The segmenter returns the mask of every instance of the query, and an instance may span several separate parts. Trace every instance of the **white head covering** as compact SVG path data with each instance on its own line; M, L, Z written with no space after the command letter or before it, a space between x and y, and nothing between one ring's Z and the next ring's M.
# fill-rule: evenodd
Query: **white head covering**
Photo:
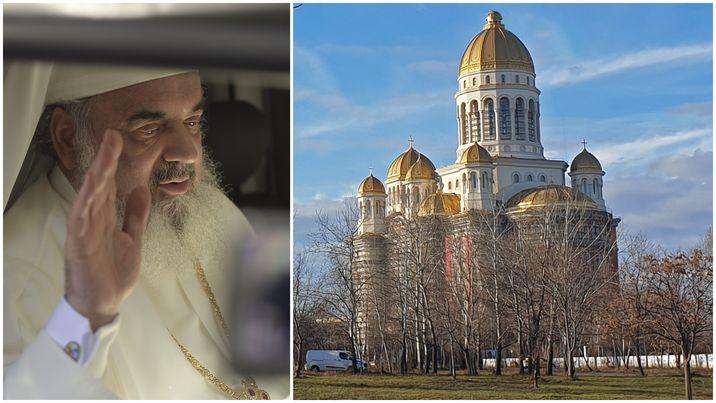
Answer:
M31 61L14 61L6 63L4 74L3 115L4 150L3 155L3 181L4 211L21 194L24 189L49 168L50 162L40 156L31 143L39 119L45 106L49 104L89 97L152 80L188 72L188 70L162 68L65 63L54 63Z

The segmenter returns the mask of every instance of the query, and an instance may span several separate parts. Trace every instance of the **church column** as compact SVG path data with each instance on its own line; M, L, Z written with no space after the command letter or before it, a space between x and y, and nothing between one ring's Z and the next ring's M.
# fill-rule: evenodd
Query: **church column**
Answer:
M510 113L509 113L511 125L510 126L511 135L510 140L516 140L515 115L516 106L516 102L510 102Z

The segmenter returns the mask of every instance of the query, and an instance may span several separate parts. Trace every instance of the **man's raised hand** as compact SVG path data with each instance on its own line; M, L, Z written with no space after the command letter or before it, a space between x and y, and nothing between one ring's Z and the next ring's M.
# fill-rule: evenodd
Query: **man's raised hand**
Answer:
M93 331L99 327L112 321L117 314L122 301L130 294L139 277L142 239L149 213L151 197L146 184L136 187L126 199L123 228L118 229L116 204L117 190L115 177L123 144L122 136L118 131L108 130L90 167L86 173L69 215L65 251L65 286L66 298L73 308L89 320Z

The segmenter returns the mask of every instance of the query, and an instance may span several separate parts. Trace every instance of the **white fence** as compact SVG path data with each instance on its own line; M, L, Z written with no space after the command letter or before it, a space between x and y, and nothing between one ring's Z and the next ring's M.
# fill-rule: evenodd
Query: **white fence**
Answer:
M645 356L640 356L642 366L650 368L676 368L676 355L653 355ZM628 360L629 367L638 367L636 355L627 357L596 357L597 367L617 367L617 360L620 366L624 366L624 359ZM692 368L702 368L709 369L713 368L713 354L701 354L697 355L692 355L690 360ZM503 365L508 367L517 366L519 358L507 358L503 360ZM576 368L586 368L585 357L575 357L575 364ZM495 359L484 359L482 364L486 367L495 367ZM554 358L554 365L559 368L563 368L564 364L563 358ZM590 367L594 368L595 364L595 357L588 357ZM679 358L683 361L683 356Z

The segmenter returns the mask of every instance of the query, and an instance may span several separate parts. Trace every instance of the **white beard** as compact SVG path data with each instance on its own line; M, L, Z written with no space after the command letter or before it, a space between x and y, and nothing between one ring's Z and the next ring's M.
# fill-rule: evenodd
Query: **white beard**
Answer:
M172 217L156 204L152 206L142 245L142 265L140 277L143 283L150 289L159 289L163 281L172 281L178 268L186 267L187 262L193 262L203 256L220 256L225 253L222 226L222 215L221 206L225 205L225 196L218 186L210 179L202 178L195 189L180 197L184 212L181 229L177 227ZM210 271L211 267L204 267L204 271Z

